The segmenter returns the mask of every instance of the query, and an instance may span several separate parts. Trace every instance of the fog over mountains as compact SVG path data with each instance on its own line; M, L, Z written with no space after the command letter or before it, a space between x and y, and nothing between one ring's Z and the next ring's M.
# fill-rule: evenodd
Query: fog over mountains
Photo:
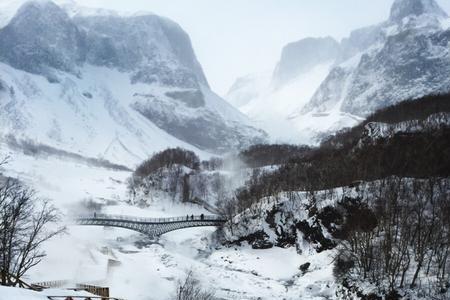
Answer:
M450 57L448 44L450 35L450 19L434 0L396 0L392 7L389 19L379 24L355 30L339 43L330 38L308 38L288 45L283 49L280 61L271 76L252 75L238 81L230 90L226 98L270 132L275 139L314 143L325 134L356 123L377 109L410 98L415 98L431 93L445 92L450 90ZM295 128L294 133L286 128ZM286 130L292 133L286 135Z

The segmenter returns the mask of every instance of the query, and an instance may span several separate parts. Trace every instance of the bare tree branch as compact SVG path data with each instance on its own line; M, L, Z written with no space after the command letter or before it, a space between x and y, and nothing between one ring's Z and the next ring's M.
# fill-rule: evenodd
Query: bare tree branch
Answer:
M21 277L27 273L30 269L40 263L45 254L40 248L43 243L58 234L64 231L64 228L53 226L59 219L59 214L57 210L49 201L40 199L35 195L34 191L24 186L18 181L14 179L7 179L4 183L0 185L0 280L0 284L15 286L21 282Z

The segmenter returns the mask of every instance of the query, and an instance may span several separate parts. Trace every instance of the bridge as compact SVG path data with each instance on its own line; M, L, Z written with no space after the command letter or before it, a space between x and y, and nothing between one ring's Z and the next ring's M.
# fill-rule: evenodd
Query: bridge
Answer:
M223 217L212 215L189 216L165 218L142 218L130 216L101 214L93 214L95 215L84 216L80 216L74 221L78 225L101 226L124 228L135 231L146 235L152 238L156 237L171 231L187 228L209 226L222 226L226 221Z

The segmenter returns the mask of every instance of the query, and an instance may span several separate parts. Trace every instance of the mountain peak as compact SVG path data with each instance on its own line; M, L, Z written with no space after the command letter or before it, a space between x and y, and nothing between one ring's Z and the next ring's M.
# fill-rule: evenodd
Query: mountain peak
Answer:
M17 12L17 14L19 14L24 11L32 9L53 9L60 10L59 8L53 1L49 0L30 0L23 2L23 3L20 7Z
M417 16L425 14L429 14L434 15L441 17L447 17L446 12L439 6L435 0L395 0L392 6L389 20L395 22L399 22L404 18L410 16Z
M8 24L4 27L0 29L0 60L9 64L14 67L29 72L49 76L49 68L53 68L64 71L75 73L77 64L82 56L79 53L79 45L81 34L63 9L51 1L40 0L38 1L29 1L22 5Z

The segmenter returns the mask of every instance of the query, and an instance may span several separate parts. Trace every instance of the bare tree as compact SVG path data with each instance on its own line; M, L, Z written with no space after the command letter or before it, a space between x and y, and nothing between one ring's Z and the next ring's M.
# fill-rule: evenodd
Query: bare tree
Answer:
M2 158L0 158L0 166L4 165L8 163L10 159L10 156L6 156Z
M32 190L22 185L18 180L12 179L7 179L4 183L0 184L0 285L15 286L21 282L20 278L36 265L40 263L45 254L41 249L42 243L62 232L65 228L50 229L50 224L58 222L58 213L56 209L49 201L39 199Z
M198 280L193 276L193 272L189 271L186 276L186 277L183 281L179 281L177 285L176 300L214 300L215 298L213 292L203 290Z
M228 226L229 230L233 235L233 217L236 215L237 211L237 204L235 199L233 198L228 198L230 199L225 199L222 201L218 203L218 208L220 215L228 221L225 226Z

